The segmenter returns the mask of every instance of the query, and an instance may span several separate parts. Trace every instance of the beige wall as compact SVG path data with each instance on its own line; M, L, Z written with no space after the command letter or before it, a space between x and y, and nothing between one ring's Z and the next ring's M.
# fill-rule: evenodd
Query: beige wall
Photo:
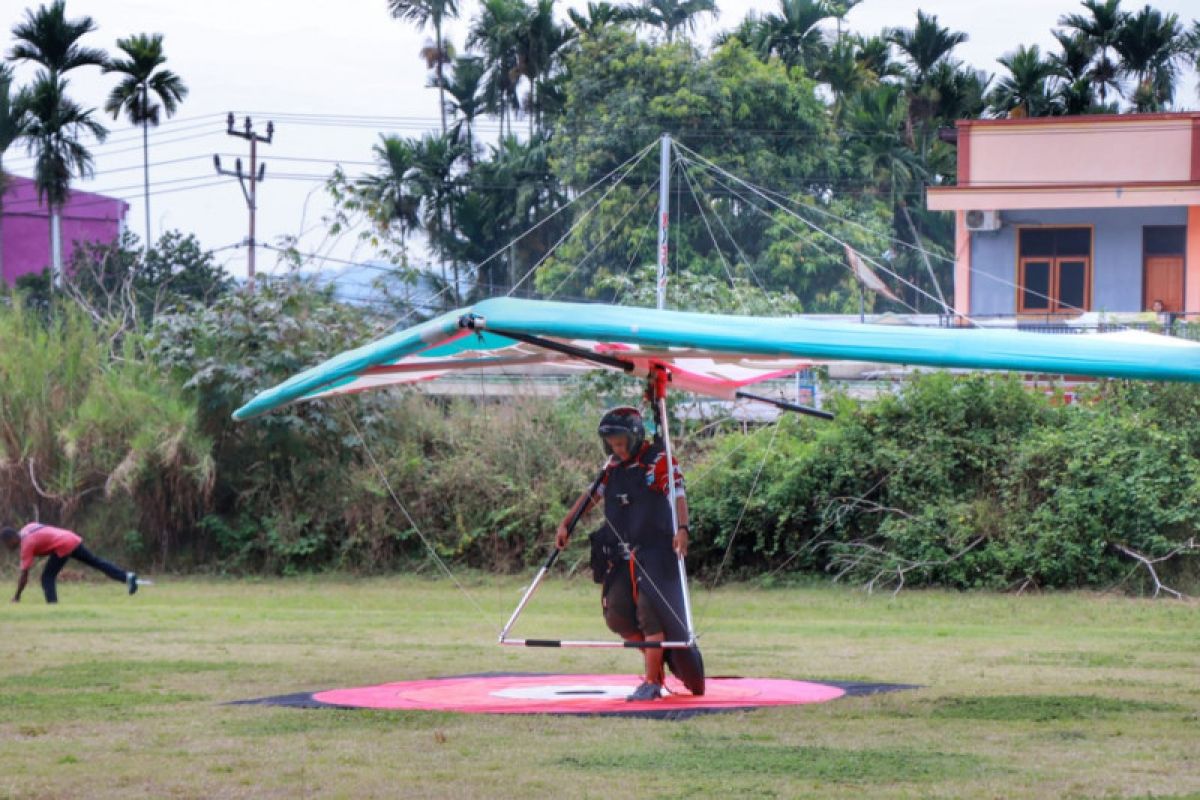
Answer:
M970 135L969 186L1031 184L1190 181L1192 168L1192 118L1183 117L1172 119L1160 118L1054 124L1039 123L966 126L960 133Z

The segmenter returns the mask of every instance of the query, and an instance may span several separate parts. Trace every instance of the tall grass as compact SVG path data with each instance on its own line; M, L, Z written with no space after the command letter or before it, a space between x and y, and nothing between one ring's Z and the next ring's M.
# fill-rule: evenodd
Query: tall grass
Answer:
M161 565L170 561L174 542L193 525L205 503L213 475L210 441L198 432L194 409L153 365L138 357L130 340L113 356L112 331L97 326L73 305L56 306L47 319L31 312L18 300L0 307L0 515L11 522L30 519L73 526L111 547L121 544L128 550L150 552Z

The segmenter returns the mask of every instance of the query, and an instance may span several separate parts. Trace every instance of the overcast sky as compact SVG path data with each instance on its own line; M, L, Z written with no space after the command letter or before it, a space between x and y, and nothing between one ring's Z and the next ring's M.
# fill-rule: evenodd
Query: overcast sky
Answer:
M425 87L428 74L417 54L428 34L388 17L385 0L344 0L335 4L313 0L210 0L201 3L173 0L67 0L68 16L92 15L100 29L84 41L111 50L117 38L139 32L162 33L169 67L184 78L191 92L175 118L151 134L151 224L155 236L174 228L195 232L205 246L214 249L239 242L247 236L247 207L235 179L216 179L211 156L218 152L228 168L237 156L247 156L247 142L225 135L225 114L250 115L261 133L269 119L275 121L275 141L258 152L268 167L259 195L258 241L272 243L287 235L300 235L300 248L350 260L366 260L374 254L351 236L329 241L321 220L330 210L321 185L337 162L353 175L368 168L370 149L381 131L412 136L438 127L436 91ZM1058 17L1079 7L1069 0L1008 0L999 3L968 0L867 0L848 15L849 29L872 34L887 26L913 26L917 7L937 15L942 25L969 33L969 41L955 51L960 58L991 73L999 69L994 59L1022 43L1054 47L1050 31ZM139 237L144 233L140 133L124 122L104 118L110 129L109 142L94 148L96 176L75 186L127 199L130 204L128 224ZM71 94L82 103L99 108L115 79L92 68L71 73ZM716 30L731 28L750 10L771 10L777 0L720 0L721 17L703 28L697 40L708 41ZM0 0L0 18L5 52L12 45L7 33L25 13L21 0ZM1189 21L1197 14L1197 0L1159 0L1152 5ZM461 1L462 20L450 26L447 36L462 49L467 24L479 4ZM8 171L29 176L33 162L20 150L10 150L4 162ZM1200 107L1194 74L1190 73L1176 104L1183 110ZM245 251L224 249L219 256L234 274L245 273ZM272 253L259 253L258 270L269 271L275 260ZM560 8L586 6L584 1L559 2ZM19 67L18 80L28 80L33 70Z

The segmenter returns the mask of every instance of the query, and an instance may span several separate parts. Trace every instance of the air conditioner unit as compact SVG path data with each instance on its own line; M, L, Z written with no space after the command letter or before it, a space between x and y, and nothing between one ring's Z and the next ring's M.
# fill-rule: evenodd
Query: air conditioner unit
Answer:
M1000 229L1002 224L1001 216L999 211L968 210L965 214L965 220L967 231L995 231Z

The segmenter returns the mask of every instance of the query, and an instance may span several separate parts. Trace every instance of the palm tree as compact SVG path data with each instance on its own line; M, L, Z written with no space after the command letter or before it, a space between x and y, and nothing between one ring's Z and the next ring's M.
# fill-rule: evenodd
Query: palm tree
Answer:
M28 125L27 102L23 92L14 93L13 74L11 68L0 63L0 219L3 219L3 199L8 187L8 176L3 167L3 157L6 151L27 132ZM3 242L0 238L0 280L3 276Z
M625 6L617 6L607 2L588 2L586 12L582 14L574 9L567 9L567 17L580 36L595 36L607 28L617 26L635 20L636 16L633 10Z
M517 89L521 76L519 64L518 44L529 9L523 0L483 0L480 12L470 30L467 41L468 47L481 51L487 68L485 79L484 96L487 109L499 117L501 136L505 135L505 122L509 122L509 134L512 128L508 112L519 108Z
M413 144L412 157L411 184L420 199L420 217L431 248L441 254L443 261L442 273L443 281L448 280L444 262L445 255L452 251L454 231L454 203L459 187L455 170L458 159L464 154L464 147L450 135L427 135ZM453 264L453 297L457 302L460 289L458 263L456 258Z
M406 251L406 243L408 234L420 225L419 213L421 204L421 198L413 177L416 149L414 142L395 135L381 135L380 142L371 149L380 172L359 179L356 187L373 210L371 215L380 229L386 232L394 228L398 230L402 254Z
M915 147L920 138L922 150L928 137L925 123L933 117L938 99L929 84L929 76L938 64L949 59L954 48L968 40L967 34L939 26L936 15L927 15L918 9L916 26L912 29L895 28L887 31L887 40L901 52L907 62L905 75L908 97L908 117L906 121L906 134L910 145Z
M554 0L536 0L535 5L529 8L516 32L517 72L529 82L530 88L526 108L529 118L531 139L534 132L535 120L540 126L542 111L542 86L552 75L565 47L575 36L569 27L558 25L554 19Z
M484 110L484 101L482 91L485 69L482 58L475 56L464 56L456 59L450 78L445 88L450 97L448 105L453 115L457 117L451 130L455 137L461 139L464 127L467 166L469 170L474 167L475 149L473 130L475 120Z
M1091 41L1096 51L1088 76L1098 92L1101 104L1106 104L1109 88L1121 94L1118 65L1109 52L1114 48L1120 31L1129 15L1120 9L1120 0L1082 0L1082 4L1088 14L1069 14L1060 18L1059 24L1079 32Z
M892 59L891 41L882 36L873 36L869 37L857 37L856 46L856 59L866 71L872 74L878 82L893 78L898 78L904 76L904 69L900 64Z
M393 18L414 22L419 29L424 29L426 25L432 24L434 31L434 48L431 52L426 47L422 52L422 56L432 63L439 92L439 104L443 134L447 134L447 123L445 109L443 65L451 60L442 33L443 25L446 19L455 19L458 14L457 0L387 0L389 11Z
M667 44L673 42L675 33L680 30L694 33L698 15L703 14L718 14L716 0L642 0L641 5L633 8L632 12L636 21L644 25L661 29L664 33Z
M1089 75L1089 71L1098 49L1094 41L1081 32L1068 33L1061 31L1052 31L1060 46L1060 52L1050 54L1048 59L1059 82L1054 93L1054 101L1065 115L1075 115L1091 113L1096 109L1093 87Z
M814 76L820 82L828 84L834 97L832 114L835 121L840 120L846 99L859 91L878 83L878 77L866 67L859 58L860 50L856 39L852 37L835 41L817 67Z
M69 20L65 16L65 0L55 0L49 6L43 5L36 10L26 9L24 21L13 26L12 34L16 42L9 54L9 60L36 62L46 69L51 79L57 79L70 70L85 66L103 66L106 62L106 55L102 50L80 46L79 40L88 33L95 31L97 27L92 18L87 16Z
M83 66L103 66L108 59L102 50L82 46L79 39L98 28L90 16L66 19L65 0L55 0L49 5L42 5L36 11L27 9L24 20L13 27L12 33L16 43L10 52L9 59L35 62L43 67L21 105L29 115L29 129L25 135L30 153L36 153L35 180L40 200L46 199L49 205L52 264L56 276L62 271L61 210L69 193L72 172L82 177L91 174L92 157L82 142L81 134L89 133L102 142L108 131L91 117L92 110L84 110L65 95L65 73Z
M927 15L918 9L916 26L912 29L895 28L888 32L888 41L895 45L908 60L910 78L915 86L922 86L926 76L940 60L948 57L953 49L968 40L968 34L961 32L957 32L938 26L936 15Z
M1048 89L1048 81L1054 74L1055 67L1052 62L1044 59L1037 44L1029 46L1021 45L1014 51L999 58L999 62L1008 70L1009 74L999 79L988 98L991 109L997 115L1006 114L1010 117L1028 117L1047 116L1053 113L1051 93Z
M1133 79L1135 88L1132 99L1137 112L1159 111L1173 102L1175 85L1187 50L1185 32L1176 14L1163 14L1147 5L1135 14L1127 15L1113 46L1121 58L1120 71Z
M804 64L810 71L822 61L827 51L825 37L819 26L823 21L835 18L837 9L826 0L779 0L778 12L768 14L758 21L755 44L764 58L772 54L777 55L783 63L790 67Z
M61 212L69 194L72 175L82 178L90 177L93 172L93 158L82 140L84 133L103 143L107 130L92 118L93 109L86 110L66 96L66 81L43 70L25 95L21 103L22 110L28 114L27 127L24 135L28 151L35 160L34 180L40 202L46 202L50 212L50 234L54 275L60 274L62 266Z
M116 120L123 110L131 124L142 126L145 218L146 227L145 250L149 250L152 243L148 163L148 128L160 124L160 112L169 117L174 115L180 102L187 96L188 89L180 77L168 69L159 69L166 61L162 46L163 34L141 34L116 41L117 47L128 57L112 59L102 68L105 73L115 72L124 76L111 92L103 108Z

